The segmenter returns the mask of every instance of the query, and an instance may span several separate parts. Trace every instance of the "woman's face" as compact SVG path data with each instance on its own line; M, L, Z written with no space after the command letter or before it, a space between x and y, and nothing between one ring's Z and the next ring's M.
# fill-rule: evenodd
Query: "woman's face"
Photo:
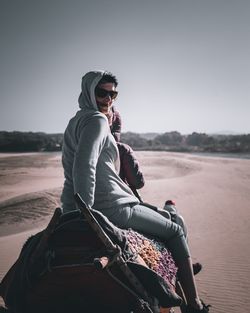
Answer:
M114 101L117 95L117 91L115 89L115 85L112 83L105 83L97 86L95 92L96 101L99 111L105 114L106 115L110 113Z

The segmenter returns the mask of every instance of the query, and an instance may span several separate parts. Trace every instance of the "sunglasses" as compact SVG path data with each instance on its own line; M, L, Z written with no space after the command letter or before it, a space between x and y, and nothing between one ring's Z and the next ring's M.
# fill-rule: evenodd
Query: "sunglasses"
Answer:
M112 90L110 91L97 87L95 91L95 94L97 97L104 98L108 96L110 96L112 100L116 99L117 95L118 95L118 91L114 91Z

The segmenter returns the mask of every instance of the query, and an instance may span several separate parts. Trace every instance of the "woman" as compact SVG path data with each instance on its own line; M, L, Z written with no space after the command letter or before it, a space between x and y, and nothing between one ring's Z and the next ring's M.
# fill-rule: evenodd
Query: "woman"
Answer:
M114 137L116 141L116 142L120 142L121 135L121 131L122 123L121 116L118 110L112 105L111 111L108 118L109 120L110 128L111 132Z
M137 197L140 197L137 190L143 187L145 183L144 177L142 172L139 167L139 163L135 156L133 149L127 144L120 142L121 136L121 129L122 123L121 116L118 110L112 104L110 111L106 114L105 114L108 119L111 133L115 139L118 148L120 161L120 170L119 175L121 178L130 188Z
M62 157L65 179L64 186L61 198L63 210L67 212L76 209L74 194L79 193L86 205L100 211L119 227L124 228L129 228L159 237L166 242L178 267L178 275L188 303L187 313L208 312L208 306L205 306L199 298L194 279L192 268L192 263L189 250L181 227L152 210L140 204L130 189L119 176L119 154L115 140L110 131L108 119L114 101L118 94L116 89L118 84L116 77L110 73L99 71L87 72L82 79L82 90L78 100L80 109L70 121L65 131Z

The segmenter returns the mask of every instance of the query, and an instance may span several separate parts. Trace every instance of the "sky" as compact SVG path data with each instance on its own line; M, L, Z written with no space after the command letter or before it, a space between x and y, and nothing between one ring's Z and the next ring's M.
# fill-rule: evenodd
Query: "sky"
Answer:
M48 133L62 133L67 125L68 121L78 109L78 97L80 92L81 78L88 70L109 70L117 76L119 95L115 105L122 115L122 132L130 131L140 133L178 131L183 134L189 134L193 132L210 133L226 132L237 133L250 133L250 0L89 0L0 0L0 130L11 131L40 131Z

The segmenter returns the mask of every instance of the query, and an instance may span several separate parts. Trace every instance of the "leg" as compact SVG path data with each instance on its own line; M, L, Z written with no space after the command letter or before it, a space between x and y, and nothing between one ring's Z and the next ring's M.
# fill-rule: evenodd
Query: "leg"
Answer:
M163 210L160 210L160 213L164 216L161 212L161 211L170 213L171 219L172 221L181 226L185 235L186 240L188 243L187 228L184 218L178 213L178 212L175 205L175 202L171 200L167 200L165 203ZM201 270L202 269L202 265L198 262L193 264L193 271L194 275L198 274Z
M140 232L161 238L168 246L179 269L179 279L186 297L187 304L193 308L199 310L203 308L199 298L193 273L192 263L189 251L182 227L165 218L158 213L142 205L134 205L136 206L123 208L123 209L127 211L120 214L118 209L116 214L108 216L111 221L121 228L131 228Z

